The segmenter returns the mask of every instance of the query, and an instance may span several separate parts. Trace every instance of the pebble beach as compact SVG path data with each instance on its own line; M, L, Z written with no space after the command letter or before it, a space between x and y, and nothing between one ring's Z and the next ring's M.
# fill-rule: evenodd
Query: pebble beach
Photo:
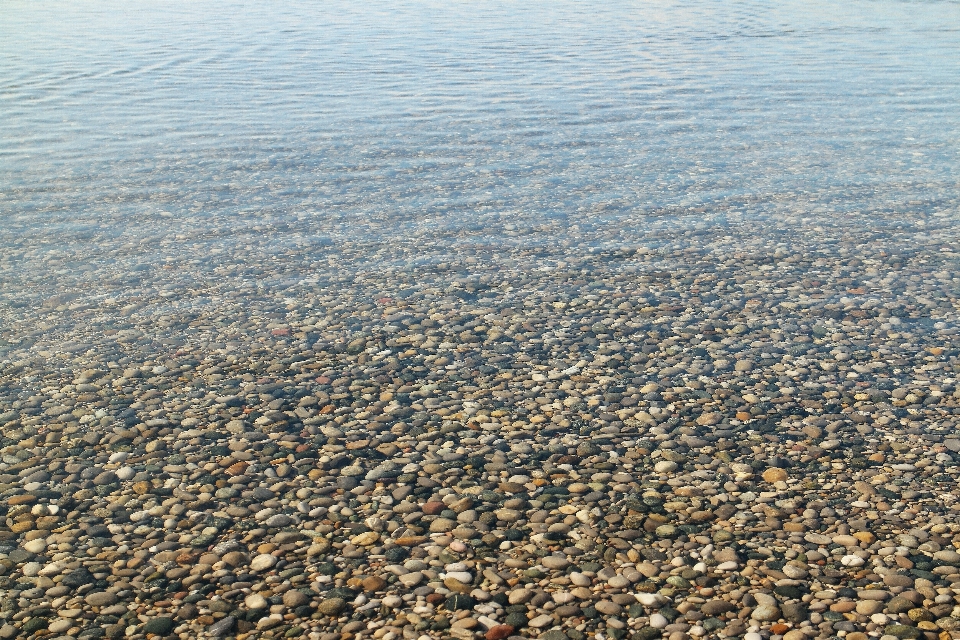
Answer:
M315 191L303 186L316 169L297 149L222 166L213 158L230 144L205 141L194 156L178 147L144 170L96 164L81 177L46 164L4 172L0 243L0 638L415 640L679 640L960 639L960 324L960 192L937 161L871 187L849 183L725 192L719 182L688 182L684 197L625 196L616 166L554 149L570 165L532 161L523 175L503 171L495 144L428 147L428 157L399 156L385 133L365 151L344 147L349 131L325 147L337 168ZM568 172L592 171L593 185L548 185ZM844 173L853 151L824 156ZM437 182L447 191L428 203Z

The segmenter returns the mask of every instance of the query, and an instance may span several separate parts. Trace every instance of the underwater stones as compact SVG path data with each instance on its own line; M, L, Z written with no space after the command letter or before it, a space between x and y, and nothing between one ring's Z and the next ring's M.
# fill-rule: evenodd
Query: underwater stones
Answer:
M336 264L323 263L324 285L298 284L317 275L303 264L250 258L262 282L288 282L283 292L253 286L232 248L219 260L218 296L192 310L173 311L167 298L89 307L89 323L72 323L66 302L20 318L0 304L4 326L27 336L31 323L54 322L69 353L36 332L34 347L0 345L0 450L5 529L0 532L1 578L29 608L66 596L61 613L32 624L62 635L85 620L117 618L141 636L150 620L173 619L180 636L362 634L371 622L396 634L507 637L518 632L635 637L783 636L829 623L829 633L913 633L952 619L940 591L957 583L959 529L951 492L958 479L956 353L949 330L924 326L914 293L890 293L875 305L847 279L870 279L855 252L870 252L886 293L941 280L918 261L936 258L952 284L955 272L938 249L911 236L917 262L910 272L879 254L889 249L850 226L857 243L846 253L790 228L732 223L716 238L675 235L676 248L648 249L642 225L631 231L636 248L602 255L570 245L560 267L519 247L503 246L500 258L439 257L441 245L368 244L373 264L401 248L436 266L357 270L360 249L347 237ZM169 284L170 270L136 271L144 290ZM105 253L121 267L131 258L110 244ZM103 285L102 296L125 294L127 285ZM23 634L24 622L9 617L10 634Z

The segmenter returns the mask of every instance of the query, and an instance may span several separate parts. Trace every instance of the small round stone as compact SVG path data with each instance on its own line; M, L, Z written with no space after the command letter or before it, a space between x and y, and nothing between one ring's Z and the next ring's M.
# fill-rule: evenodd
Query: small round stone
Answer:
M276 565L278 558L270 554L260 554L253 559L250 564L251 569L258 571L266 571Z
M322 614L330 616L337 616L345 610L347 602L342 598L329 598L321 601L316 609Z
M784 469L772 467L765 470L762 475L764 481L770 483L783 482L787 480L788 476L787 472Z

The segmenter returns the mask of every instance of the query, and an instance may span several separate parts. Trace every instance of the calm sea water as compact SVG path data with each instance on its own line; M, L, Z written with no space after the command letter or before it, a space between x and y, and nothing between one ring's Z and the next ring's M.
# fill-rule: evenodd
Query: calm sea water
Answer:
M435 259L484 247L549 246L574 248L653 241L650 232L672 226L721 230L732 214L764 225L807 224L814 235L912 227L954 239L960 191L960 4L953 2L856 1L852 2L446 2L340 3L50 2L43 0L0 4L0 246L6 300L38 300L64 289L91 293L115 274L183 258L202 260L223 251L233 260L265 264L285 251L331 253L331 265L371 268ZM282 277L268 268L261 278Z

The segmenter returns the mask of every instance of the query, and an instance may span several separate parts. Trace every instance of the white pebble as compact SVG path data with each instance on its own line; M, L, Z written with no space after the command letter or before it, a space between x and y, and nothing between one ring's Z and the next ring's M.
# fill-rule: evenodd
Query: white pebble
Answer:
M385 606L389 608L397 608L403 605L403 600L398 596L388 596L383 598L382 603Z
M635 596L637 600L641 605L648 606L654 606L662 604L665 600L664 596L652 593L637 593Z
M662 629L666 627L669 623L666 617L659 613L655 613L650 616L649 621L649 626L656 629Z
M271 568L276 564L278 559L274 556L269 554L262 554L255 557L250 564L251 568L256 571L262 571Z
M846 555L841 558L841 564L845 566L852 567L856 567L861 566L865 563L864 559L856 555Z
M657 462L654 466L654 471L658 473L669 473L675 471L678 467L677 463L671 461L665 460Z
M474 578L470 572L462 571L457 571L449 572L450 571L446 572L446 578L451 578L465 584L470 584Z
M37 554L45 551L46 547L46 541L42 538L38 538L27 542L22 545L25 550L31 553Z

